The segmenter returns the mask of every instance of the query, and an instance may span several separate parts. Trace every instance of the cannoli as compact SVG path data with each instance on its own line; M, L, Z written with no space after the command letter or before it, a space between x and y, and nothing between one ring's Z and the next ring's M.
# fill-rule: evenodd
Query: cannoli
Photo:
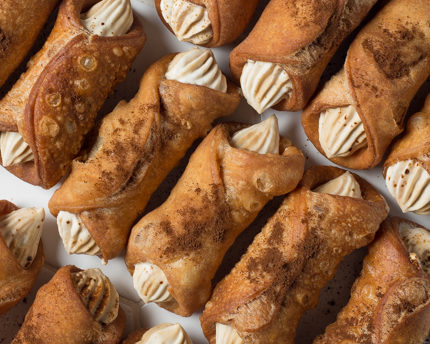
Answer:
M352 288L350 300L337 316L336 322L328 326L324 335L317 337L313 343L317 344L327 343L331 344L364 343L374 344L385 343L421 344L428 334L430 327L430 254L430 232L422 226L405 219L393 217L383 222L374 242L369 245L369 253L365 259L360 277L356 280Z
M124 79L132 63L146 41L142 26L137 17L132 14L130 0L64 0L60 7L56 23L52 32L42 50L30 60L28 69L10 91L0 102L1 163L10 172L27 182L46 188L53 187L66 172L72 160L80 150L84 137L93 126L96 115L108 94L113 91L116 84ZM102 33L100 27L106 28ZM97 20L104 20L100 24ZM117 25L121 22L126 24Z
M430 153L430 95L428 95L423 109L409 119L406 130L403 136L393 142L390 153L383 167L383 173L388 190L395 199L404 213L409 212L414 212L415 214L424 215L430 213L430 163L429 159Z
M16 344L32 343L69 344L112 344L119 343L125 331L125 313L119 305L119 295L108 277L104 276L99 269L90 269L83 271L73 266L66 266L59 269L52 279L37 292L36 298L26 317L21 329L11 343Z
M18 0L2 0L0 12L0 21L1 25L0 32L0 87L2 86L13 71L15 70L25 57L35 42L38 35L51 13L61 0L42 0L38 1Z
M154 343L161 344L168 344L172 343L177 344L192 344L192 342L188 335L182 327L178 324L165 323L154 327L148 330L144 329L139 330L134 332L127 337L121 344L150 344Z
M159 16L165 26L181 41L187 41L201 46L213 48L221 46L231 42L236 39L249 24L256 9L258 4L258 0L232 0L228 1L222 0L155 0L155 6Z
M247 38L230 53L230 65L234 81L241 86L244 95L250 105L261 114L270 107L282 111L297 111L303 109L317 87L320 78L325 68L341 43L360 23L377 0L324 1L320 0L315 1L301 0L271 0L264 11L256 25Z
M27 295L32 288L40 271L41 271L45 258L41 237L45 215L43 208L27 208L19 209L13 204L4 200L0 200L0 317Z
M364 27L350 46L344 66L330 81L326 83L316 96L305 108L302 115L302 123L306 134L315 147L325 156L336 164L353 169L371 169L379 163L393 138L403 131L403 122L411 100L430 73L430 27L427 23L430 4L427 0L394 0L384 7L369 24Z
M144 209L152 194L168 174L180 161L188 149L197 138L204 137L211 128L212 121L219 117L231 115L239 104L241 97L236 86L223 75L217 65L213 55L209 49L194 48L187 52L167 56L152 65L141 79L139 93L128 103L120 102L114 111L102 120L97 131L92 135L94 144L87 154L82 154L83 161L75 160L72 165L71 173L63 184L54 194L49 203L49 207L53 215L57 217L59 231L68 254L79 253L102 256L105 262L115 257L124 249L133 223Z
M207 302L212 290L211 282L226 252L240 233L250 225L264 205L275 196L284 194L294 189L302 175L304 167L304 158L301 152L291 144L289 140L279 136L276 117L274 116L264 122L246 129L248 125L233 123L218 124L199 146L191 157L187 168L165 203L145 216L133 227L126 252L125 261L133 279L134 286L141 298L146 302L156 302L159 306L182 316L189 316ZM271 144L261 145L258 151L248 150L255 140L271 141Z
M388 213L384 199L370 184L356 175L334 167L318 166L308 170L297 188L287 196L276 213L257 236L245 254L229 274L216 287L200 319L204 334L211 344L232 343L295 343L296 328L303 314L308 310L317 306L320 291L335 274L338 266L346 255L372 241L376 232Z

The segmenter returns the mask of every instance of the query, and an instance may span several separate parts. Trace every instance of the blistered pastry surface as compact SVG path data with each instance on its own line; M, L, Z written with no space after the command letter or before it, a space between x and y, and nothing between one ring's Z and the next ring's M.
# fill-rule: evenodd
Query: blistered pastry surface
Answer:
M74 214L64 211L60 211L57 217L57 223L59 234L62 239L65 250L69 254L101 255L100 249L93 238L78 214Z
M83 25L93 34L107 37L120 36L126 34L129 30L133 22L133 14L130 0L104 0L94 4L86 13L81 13L80 18Z
M19 133L15 132L10 132L0 131L0 148L2 163L3 166L9 166L14 164L21 163L34 160L34 157L30 147L24 140L24 139Z
M136 342L136 344L192 344L192 342L188 335L185 331L180 324L175 324L165 323L154 327L150 329L145 333L143 335L140 341Z
M98 269L95 268L71 274L72 281L84 304L88 309L95 320L104 324L110 324L117 318L119 306L119 297L118 293L108 277L107 277Z
M205 86L218 91L225 93L227 92L227 82L226 78L222 73L217 64L214 55L210 49L200 49L196 47L186 52L177 54L174 59L170 63L166 75L166 79L171 80L176 80L182 83Z
M265 154L269 153L274 154L279 154L279 142L280 140L277 116L273 115L262 122L241 130L234 133L230 140L230 144L235 148L246 149L256 152L260 154Z
M266 62L248 60L243 69L240 79L240 83L244 96L252 107L260 114L281 101L288 98L293 90L292 82L288 74L281 64Z
M346 157L351 155L357 150L363 147L367 146L367 141L363 123L354 106L350 105L345 107L332 108L324 110L320 115L319 122L319 141L323 150L328 158L339 157Z
M325 193L333 195L345 196L362 199L361 191L360 186L358 182L350 172L346 172L338 177L314 189L313 192L321 193Z
M206 8L195 4L186 0L161 0L160 6L162 15L165 20L180 41L185 41L197 44L204 44L209 42L213 36L213 31L208 12Z
M404 213L409 212L413 212L419 215L430 214L430 175L419 161L412 159L407 160L399 161L393 165L389 166L386 172L385 180L388 190L395 199Z

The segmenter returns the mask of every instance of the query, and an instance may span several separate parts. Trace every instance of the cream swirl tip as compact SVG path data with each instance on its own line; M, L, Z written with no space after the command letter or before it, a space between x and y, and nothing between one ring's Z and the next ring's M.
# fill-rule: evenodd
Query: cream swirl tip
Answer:
M156 302L171 302L175 301L174 297L170 293L168 289L170 285L164 273L157 265L146 262L135 265L135 270L133 276L133 285L139 296L145 303Z
M119 306L119 295L109 278L102 273L99 269L94 268L76 273L72 273L71 276L74 286L81 298L84 304L96 321L106 324L110 324L117 318Z
M414 225L406 223L401 223L399 227L399 233L407 248L411 256L411 258L415 258L420 265L421 269L428 274L430 273L430 232L424 228L416 227Z
M239 336L236 329L235 329L230 325L225 325L220 323L216 323L216 344L242 344L244 343L243 339Z
M136 344L192 344L192 342L185 330L178 324L165 323L154 327L148 330L142 337L140 341L136 342Z
M94 5L87 12L80 14L81 21L85 28L93 34L107 37L120 36L126 34L129 30L133 23L133 14L130 0L102 0Z
M23 137L19 133L15 132L0 132L0 149L2 161L3 166L7 167L15 164L22 163L30 161L34 161L34 156L32 151L29 145L25 142Z
M411 212L420 215L430 214L430 175L419 162L412 159L407 160L399 161L395 164L390 166L387 170L385 179L387 187L390 193L395 199L404 213Z
M350 105L349 106L334 108L330 108L321 112L319 119L319 141L323 150L328 158L343 157L347 157L351 155L360 148L367 146L367 139L363 123L354 106Z
M169 65L165 77L169 80L175 80L182 83L204 86L225 93L227 92L227 82L226 78L222 73L217 64L214 55L210 49L203 49L195 47L188 51L177 54Z
M230 140L231 147L242 149L247 149L261 154L265 154L269 153L274 154L279 154L279 147L280 137L277 117L273 115L269 117L269 118L262 122L241 130L234 133Z
M282 66L281 64L266 62L248 60L243 69L240 80L242 91L249 104L260 114L281 101L288 98L293 89L292 82L289 76Z
M36 256L43 228L45 213L43 208L22 208L0 217L0 232L15 258L22 268L27 269L30 267Z
M362 199L362 196L360 186L354 177L350 172L346 172L338 177L314 189L313 192L330 194L332 195L345 196Z
M101 251L86 227L81 220L78 214L74 214L64 211L60 211L57 218L57 223L60 236L62 239L65 249L69 255L72 254L101 255Z
M160 6L162 15L167 24L168 24L176 36L181 41L185 41L197 44L206 44L213 38L213 31L211 22L209 18L209 13L205 7L197 5L185 0L161 0Z

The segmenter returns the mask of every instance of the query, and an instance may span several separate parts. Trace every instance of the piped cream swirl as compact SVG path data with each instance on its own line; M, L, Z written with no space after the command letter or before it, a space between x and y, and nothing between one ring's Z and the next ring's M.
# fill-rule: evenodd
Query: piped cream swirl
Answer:
M345 196L362 199L362 196L360 186L354 177L350 172L346 172L338 177L314 189L313 192L330 194L332 195Z
M140 341L136 342L136 344L192 344L192 342L185 330L178 324L165 323L154 327L148 330L142 337Z
M195 47L186 52L183 52L176 55L169 65L165 77L169 80L176 80L182 83L204 86L225 93L227 92L227 82L226 78L222 73L217 64L214 55L210 49L202 49Z
M347 157L351 155L360 148L367 146L367 139L363 123L356 110L353 105L348 106L328 109L321 112L319 119L319 141L323 150L328 158L341 157Z
M162 0L160 6L163 18L180 41L185 41L197 44L206 44L213 38L213 31L208 12L206 8L192 3L185 0Z
M84 304L90 312L96 321L106 324L110 324L117 318L119 305L119 295L109 278L104 275L99 269L94 268L76 273L72 273L71 277L76 290L79 294Z
M32 151L29 145L25 142L23 137L19 133L15 132L0 132L0 148L3 166L10 166L15 164L22 163L34 160L34 156Z
M422 166L419 162L410 159L408 160L400 161L395 164L390 166L387 170L385 181L388 189L391 194L396 200L403 212L413 212L419 215L430 214L430 175Z
M248 60L243 69L240 81L244 97L245 97L250 105L260 114L281 101L288 98L293 89L292 82L289 76L282 66L282 65L269 62L265 62Z
M133 14L130 0L102 0L94 5L86 12L81 14L80 18L82 23L87 30L96 35L110 37L123 35L127 33L132 25L133 21Z
M276 115L269 116L269 118L262 122L234 133L230 140L232 147L254 151L260 154L265 154L270 153L275 154L279 154L279 142L280 140L278 122Z
M9 248L12 252L15 258L22 268L27 269L30 267L36 255L43 227L45 216L44 208L22 208L0 217L0 232Z
M60 236L61 237L65 248L68 254L102 255L100 249L83 223L78 215L63 211L60 211L57 218L57 223Z
M156 302L171 302L175 301L174 297L170 293L168 289L170 285L163 271L156 265L147 262L135 264L135 270L133 276L133 285L139 296L145 303Z
M405 223L401 223L399 227L399 231L400 235L406 246L410 254L411 260L417 261L424 272L428 274L430 273L430 232L424 228L416 227L411 224Z
M239 336L236 330L230 325L225 325L220 323L216 323L216 344L242 344L244 343L243 339Z

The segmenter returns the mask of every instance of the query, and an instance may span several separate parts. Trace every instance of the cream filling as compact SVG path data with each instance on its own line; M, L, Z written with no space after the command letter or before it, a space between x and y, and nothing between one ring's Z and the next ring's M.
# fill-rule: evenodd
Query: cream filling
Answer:
M261 154L265 154L269 153L274 154L279 154L279 142L280 140L277 116L273 115L261 123L260 123L236 132L230 139L230 143L232 147L242 149L247 149Z
M216 323L216 344L243 344L244 340L239 336L236 330L230 325L225 325L220 323Z
M9 248L12 252L15 258L22 268L27 269L30 267L35 258L42 233L43 225L45 217L45 213L43 208L24 208L12 212L4 216L0 217L0 232Z
M182 327L178 324L164 323L148 330L142 337L140 341L136 342L136 344L192 344L192 342L188 335Z
M135 270L133 276L133 285L139 296L145 303L156 302L170 302L175 301L174 297L169 293L168 289L170 285L163 271L156 265L147 262L135 264Z
M264 62L248 60L243 69L240 81L244 97L245 97L250 105L260 114L281 101L288 98L293 89L292 82L289 76L282 66L282 65L269 62Z
M401 223L399 227L399 233L407 248L410 253L410 259L418 262L422 270L426 273L430 273L430 232L424 228L416 227L410 224L405 223Z
M130 0L103 0L91 7L86 13L82 13L80 17L82 23L87 30L96 35L110 37L123 35L127 33L132 25L133 21L133 14Z
M104 324L110 324L117 318L119 305L119 297L118 293L108 277L106 277L98 268L94 268L76 273L72 273L71 277L76 290L79 294L86 308L88 309L95 320Z
M169 65L165 77L169 80L176 80L182 83L204 86L225 93L227 92L227 82L226 78L222 73L217 64L214 55L210 49L200 49L196 47L188 51L177 54Z
M420 215L430 214L430 175L422 166L419 162L410 159L408 160L400 161L388 168L385 179L388 190L395 199L404 213L410 212Z
M0 132L0 149L2 160L3 167L10 166L14 164L22 163L35 160L34 159L33 153L29 145L25 142L23 137L19 133L15 132Z
M197 44L204 44L209 42L213 36L213 31L208 12L205 7L199 6L185 0L162 0L160 4L161 11L164 19L180 41L185 41Z
M350 172L346 172L338 177L314 189L313 192L330 194L332 195L345 196L362 199L362 196L360 186L354 177Z
M363 123L353 105L348 106L328 109L321 112L319 119L319 141L323 150L328 158L341 157L347 157L351 155L360 148L367 146L367 139Z
M88 230L82 222L79 215L63 211L60 211L57 218L57 223L60 236L62 239L65 249L69 255L72 254L101 255L101 250L95 242Z

